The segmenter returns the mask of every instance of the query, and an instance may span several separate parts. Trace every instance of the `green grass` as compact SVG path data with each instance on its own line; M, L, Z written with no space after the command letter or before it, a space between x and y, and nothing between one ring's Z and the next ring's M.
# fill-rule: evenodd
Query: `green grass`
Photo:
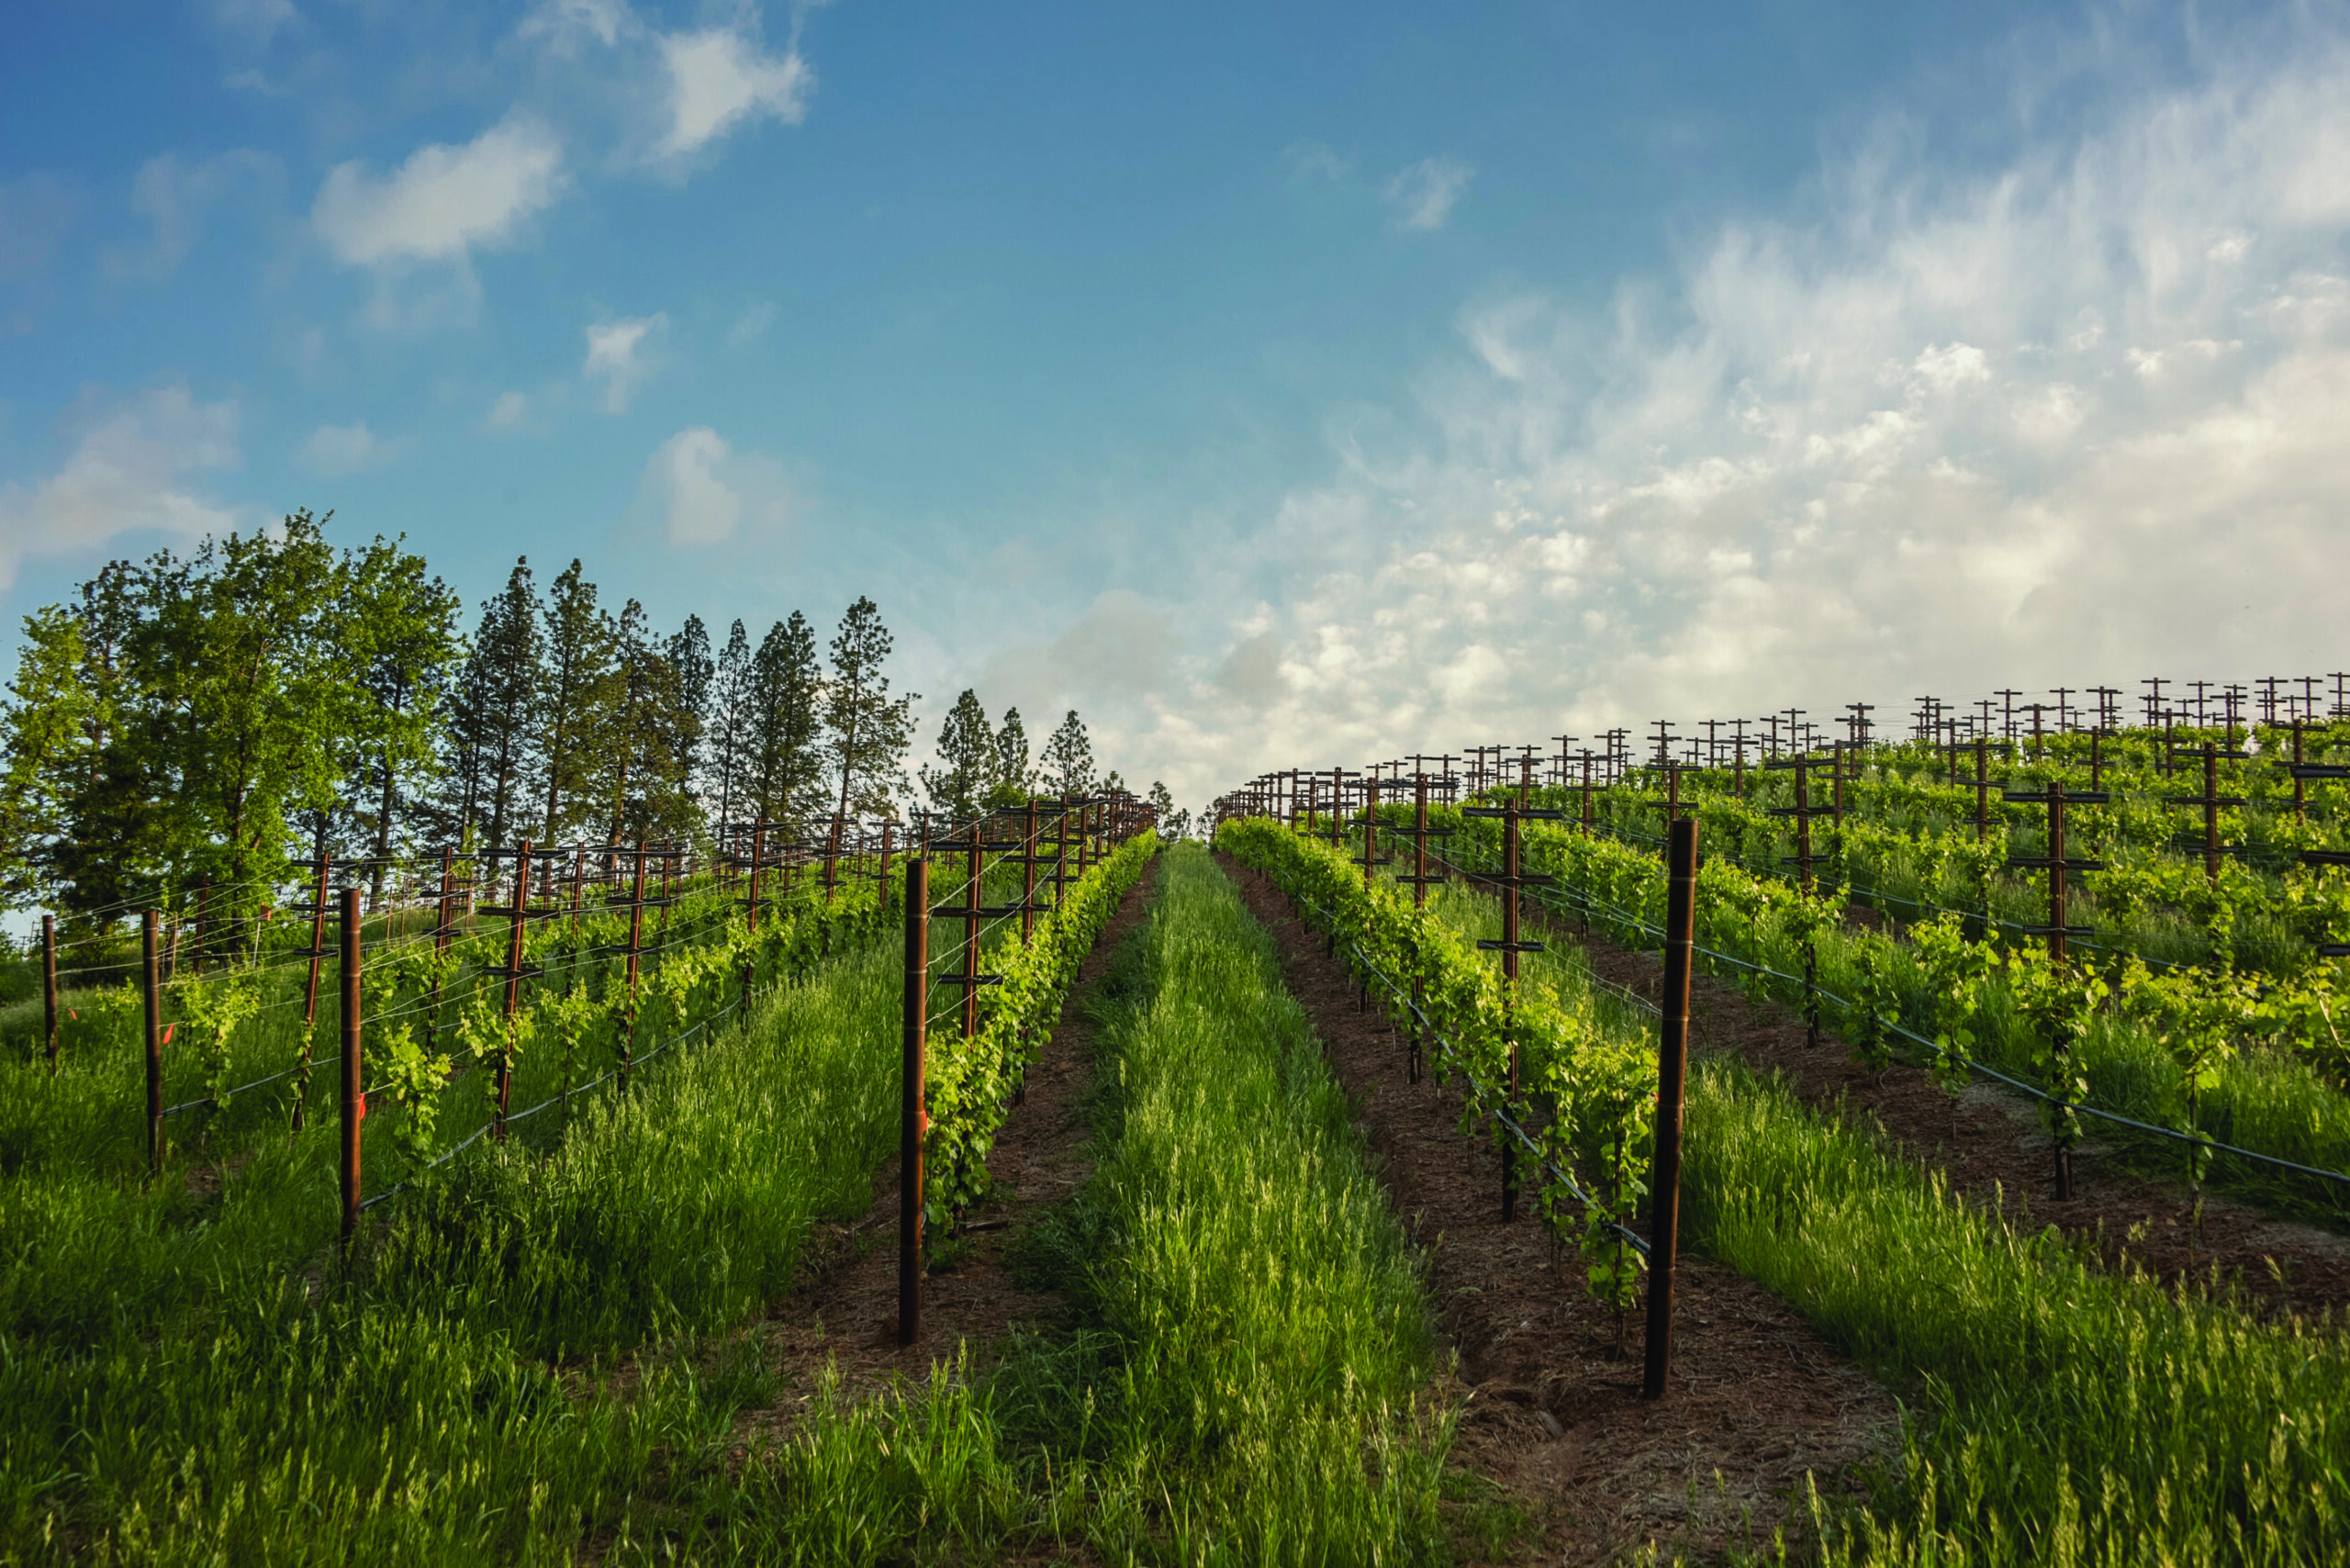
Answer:
M355 1273L333 1264L334 1208L318 1139L257 1159L210 1210L178 1214L172 1200L104 1188L50 1189L34 1245L8 1244L11 1318L0 1331L0 1560L259 1563L561 1561L586 1538L657 1536L681 1478L710 1472L746 1381L696 1351L694 1331L738 1318L783 1288L813 1214L865 1207L867 1173L895 1141L896 943L886 941L765 998L749 1023L649 1070L626 1099L588 1108L554 1159L511 1144L402 1207ZM554 1360L551 1348L610 1349L655 1333L672 1336L644 1353L643 1378L623 1394L599 1388L603 1372ZM11 1182L0 1201L35 1208Z
M2330 1321L2263 1323L2216 1282L2170 1293L2137 1273L2112 1271L2058 1235L1956 1202L1939 1174L1868 1130L1805 1109L1786 1087L1724 1057L1696 1063L1687 1100L1683 1180L1684 1241L1763 1283L1904 1395L1909 1406L1899 1455L1875 1476L1865 1508L1814 1507L1815 1540L1797 1559L1840 1564L2320 1564L2350 1560L2350 1349ZM1497 904L1483 894L1454 887L1430 902L1440 918L1477 934L1497 922ZM1584 963L1580 949L1559 943L1534 966L1555 984Z
M1416 1269L1302 1011L1282 989L1271 945L1204 853L1188 846L1167 853L1154 916L1120 956L1110 979L1097 1110L1100 1162L1089 1186L1028 1244L1028 1266L1071 1299L1069 1322L1016 1350L984 1379L941 1366L925 1391L854 1408L822 1402L790 1441L762 1453L691 1550L699 1560L878 1562L1080 1547L1112 1562L1372 1564L1441 1560L1438 1484L1448 1422L1416 1402L1428 1376L1431 1341Z

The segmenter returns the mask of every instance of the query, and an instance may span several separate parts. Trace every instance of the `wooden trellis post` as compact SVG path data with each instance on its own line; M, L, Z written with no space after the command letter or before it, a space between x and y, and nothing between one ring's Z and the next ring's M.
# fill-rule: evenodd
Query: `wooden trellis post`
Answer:
M163 1151L162 1027L159 962L159 912L150 908L141 913L141 977L146 1076L147 1152L151 1177L160 1175Z
M1670 1372L1684 1121L1683 1114L1693 958L1698 823L1692 820L1673 822L1668 830L1668 900L1663 962L1658 1096L1651 1177L1651 1224L1642 1397L1654 1401L1665 1395Z
M42 973L45 1059L53 1071L58 1058L59 1042L59 994L55 919L53 913L42 915Z
M1507 798L1501 808L1465 808L1465 816L1501 819L1503 826L1502 874L1488 879L1502 890L1504 932L1501 940L1479 939L1477 947L1501 953L1505 981L1505 1025L1509 1050L1505 1097L1514 1112L1521 1092L1521 1045L1516 1026L1516 1005L1520 954L1544 951L1544 944L1523 940L1520 930L1520 892L1526 887L1553 884L1556 879L1547 875L1525 873L1520 866L1520 826L1527 819L1563 820L1564 812L1526 808L1516 798ZM1502 1139L1502 1221L1509 1224L1516 1215L1518 1187L1515 1140L1506 1137Z
M356 1229L361 1211L362 1148L361 1128L365 1113L362 1068L362 988L363 938L359 890L354 886L341 890L340 977L341 992L340 1085L341 1138L339 1168L341 1202L341 1236L346 1249Z
M927 1123L924 1097L928 981L928 861L920 854L906 860L901 1024L901 1172L898 1344L913 1345L919 1335L923 1266L924 1150Z
M2208 879L2216 884L2221 856L2242 853L2242 846L2221 845L2218 819L2221 808L2244 804L2242 797L2222 797L2217 793L2217 765L2221 760L2244 760L2249 754L2240 750L2221 747L2206 741L2199 748L2203 767L2203 789L2200 794L2165 797L2165 804L2201 807L2205 834L2200 847Z
M1807 753L1799 752L1792 757L1771 760L1764 766L1771 770L1791 770L1794 776L1794 803L1787 807L1770 809L1770 816L1792 818L1796 834L1797 854L1780 857L1780 863L1796 865L1801 890L1807 900L1815 892L1810 818L1834 810L1831 805L1812 803L1808 795L1808 773L1814 760ZM1817 974L1817 945L1807 938L1803 946L1805 1004L1807 1046L1817 1048L1820 1036L1820 1016Z
M2049 918L2046 925L2026 928L2026 934L2045 935L2051 963L2061 967L2066 959L2068 935L2090 935L2090 927L2067 925L2067 873L2104 869L2102 861L2066 857L2066 808L2068 804L2103 804L2110 801L2105 792L2066 792L2060 783L2052 782L2043 792L2006 791L2002 798L2009 803L2043 805L2047 812L2047 856L2011 857L2006 862L2010 868L2046 869L2049 879ZM2068 1108L2062 1067L2072 1044L2060 1029L2050 1044L2058 1067L2056 1097L2060 1126L2054 1149L2056 1197L2061 1201L2072 1197L2071 1146L2061 1129L2062 1114Z

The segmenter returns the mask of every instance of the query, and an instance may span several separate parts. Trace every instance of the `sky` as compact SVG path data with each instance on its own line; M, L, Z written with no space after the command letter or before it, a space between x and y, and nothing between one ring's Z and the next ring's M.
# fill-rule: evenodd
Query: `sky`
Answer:
M1104 763L1196 805L1263 768L1866 700L2322 671L2350 662L2350 13L2336 6L1383 5L443 4L437 0L90 0L13 14L0 63L0 625L66 595L102 562L331 508L339 540L404 533L476 610L520 554L546 579L576 555L610 600L760 633L796 607L824 629L869 594L897 636L896 678L932 723L966 685L1040 735L1074 705Z

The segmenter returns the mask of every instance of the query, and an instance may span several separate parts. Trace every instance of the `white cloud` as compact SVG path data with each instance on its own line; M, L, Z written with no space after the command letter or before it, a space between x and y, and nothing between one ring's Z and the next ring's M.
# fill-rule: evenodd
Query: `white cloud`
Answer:
M1295 490L1241 538L1197 541L1206 577L1193 602L1249 606L1186 651L1166 691L1108 720L1108 755L1158 771L1194 801L1268 766L1380 760L1404 751L1719 715L1872 700L1897 725L1916 693L2132 683L2148 673L2232 678L2334 668L2350 598L2343 521L2350 508L2350 161L2326 162L2350 140L2350 41L2321 38L2264 62L2217 65L2188 89L2121 87L2056 138L2036 134L2009 165L1963 178L1913 152L1854 154L1804 197L1816 220L1725 224L1672 277L1628 280L1610 307L1591 312L1532 292L1465 309L1459 350L1424 371L1412 407L1348 414L1330 477Z
M344 476L389 460L394 454L395 446L375 437L363 420L347 425L322 425L311 432L298 450L296 459L304 466L324 476Z
M1423 159L1396 173L1382 188L1382 194L1397 212L1397 220L1403 228L1427 231L1441 228L1475 173L1466 162L1449 157Z
M777 311L774 303L763 301L747 308L731 326L725 337L726 345L731 348L743 347L761 337L773 323Z
M78 431L73 451L55 473L37 485L0 484L0 588L13 581L17 563L27 556L94 550L128 531L154 530L192 537L233 527L233 516L196 492L189 481L195 474L233 468L241 461L235 436L239 410L233 398L207 404L197 401L184 385L173 384L108 404L87 400L68 423Z
M484 421L490 429L509 430L520 426L529 416L531 406L530 398L520 390L510 390L497 398Z
M753 36L729 27L662 36L658 42L667 75L668 128L655 149L658 156L671 160L684 159L745 121L772 117L792 125L803 119L814 73L794 47L779 57L766 53Z
M585 44L591 41L609 48L638 28L634 17L621 0L543 0L524 19L516 31L520 38L543 39L560 58L575 58Z
M659 521L670 544L700 547L724 543L747 526L765 539L774 541L789 525L792 510L789 485L781 465L758 453L738 453L710 426L681 430L655 452L644 473L641 504Z
M647 343L666 332L666 313L658 313L646 319L621 319L586 328L587 353L582 368L582 376L605 382L605 406L608 413L622 413L633 390L652 371Z
M464 146L431 144L416 151L388 177L377 178L357 161L338 165L330 174L313 205L312 224L330 252L346 263L372 266L407 262L462 261L473 249L508 244L528 219L550 205L563 190L562 144L551 127L519 109Z

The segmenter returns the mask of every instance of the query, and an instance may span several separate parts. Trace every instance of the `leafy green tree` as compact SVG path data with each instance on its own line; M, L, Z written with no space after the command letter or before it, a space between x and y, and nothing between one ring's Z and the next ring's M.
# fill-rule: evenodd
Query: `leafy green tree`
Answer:
M17 678L7 689L5 740L0 742L0 899L26 902L54 885L54 848L67 834L82 782L95 756L92 738L98 722L96 689L89 678L89 654L79 616L61 607L50 605L24 617Z
M1087 731L1076 710L1071 709L1048 740L1041 758L1042 773L1061 794L1073 796L1087 793L1093 784L1093 756Z
M223 912L262 902L285 870L291 813L331 808L341 778L338 727L349 710L349 667L331 643L341 576L319 520L302 510L285 518L280 531L207 539L187 563L159 554L147 568L148 606L131 644L153 756L150 781L167 785L169 890L183 898L204 878L220 885Z
M372 898L380 903L404 787L433 765L446 689L456 655L458 598L437 577L428 576L424 558L380 537L342 561L334 638L352 675L342 691L333 734L345 754L349 794L364 803L353 814L373 837Z
M1176 810L1170 793L1162 781L1153 780L1148 792L1148 799L1156 812L1158 830L1163 836L1170 838L1180 835L1175 828Z
M894 644L871 599L861 596L845 614L831 646L831 678L824 689L825 758L840 782L834 811L845 816L895 816L894 790L901 784L903 760L912 734L912 704L920 695L912 692L892 700L883 666Z
M134 900L152 902L166 855L167 826L152 769L138 682L132 674L131 649L144 608L144 576L128 561L114 560L83 586L71 613L80 643L80 667L74 680L46 694L44 703L64 701L78 710L74 744L51 755L45 793L56 836L30 848L39 864L45 896L63 909L70 922L107 923L101 912L118 912ZM11 717L12 747L30 713L22 708Z
M753 662L744 777L744 804L754 816L798 823L818 810L823 763L820 749L822 677L812 630L797 610L786 622L776 623L763 640Z
M942 765L935 768L924 766L919 773L931 802L952 821L971 819L990 798L995 784L996 738L974 690L966 688L941 723L937 750Z
M545 632L544 678L539 696L543 748L538 758L545 801L541 842L554 844L571 829L591 819L598 806L599 754L610 736L621 678L616 665L617 631L610 615L597 606L597 587L586 580L580 561L576 557L551 586L542 614Z
M720 823L732 821L738 789L745 774L744 766L754 710L752 700L753 656L743 621L733 620L725 647L715 661L708 699L707 744L701 754L706 769L705 792L716 795Z
M1024 804L1035 784L1028 742L1017 707L1008 708L994 738L993 778L990 803L1000 806Z

